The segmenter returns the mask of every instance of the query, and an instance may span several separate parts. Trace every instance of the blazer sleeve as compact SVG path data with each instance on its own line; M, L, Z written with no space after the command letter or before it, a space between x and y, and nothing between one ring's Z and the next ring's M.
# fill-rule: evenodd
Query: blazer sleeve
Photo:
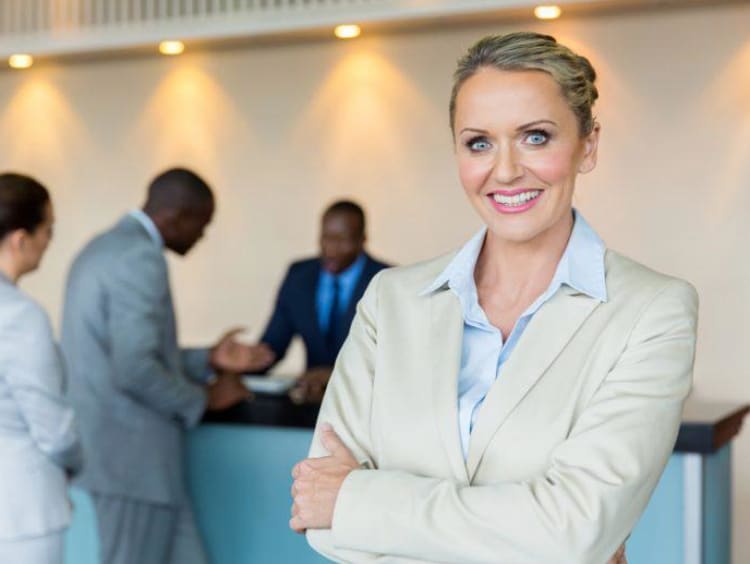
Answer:
M2 347L7 349L8 354L0 355L9 360L5 372L9 388L36 446L57 465L73 473L78 471L82 464L82 455L74 412L64 397L64 366L53 336L47 315L35 303L27 302L17 309L14 318L7 321L12 333L2 339Z
M275 361L264 370L269 370L280 360L284 357L295 334L292 314L294 287L294 271L292 266L287 272L277 295L274 310L259 342L265 343L275 352Z
M184 348L180 350L182 366L187 376L194 382L204 385L209 383L214 374L209 362L209 348Z
M680 423L682 406L691 386L697 322L697 296L692 287L682 281L669 281L641 313L618 360L578 418L567 439L551 451L546 472L525 482L473 486L391 470L356 470L347 477L339 493L331 531L309 531L310 543L332 559L355 562L369 560L380 554L438 562L552 562L576 564L603 564L616 550L640 517L671 453ZM334 424L361 457L368 441L350 442L352 436L367 437L367 388L348 383L364 377L352 371L371 369L372 345L362 346L365 336L374 332L366 317L361 314L356 337L348 344L347 358L362 355L366 360L341 364L328 387L332 398L324 404L323 416ZM312 454L326 454L315 435Z
M187 426L196 425L205 409L206 396L203 388L189 381L182 372L174 370L167 362L163 333L170 305L168 279L165 262L161 255L136 247L130 254L119 261L109 274L110 308L108 320L114 383L119 390L155 411L180 420Z

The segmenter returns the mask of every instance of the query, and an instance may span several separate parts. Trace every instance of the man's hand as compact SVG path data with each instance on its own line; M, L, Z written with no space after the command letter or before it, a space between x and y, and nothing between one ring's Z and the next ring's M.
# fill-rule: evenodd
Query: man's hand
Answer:
M296 404L315 403L320 403L323 397L326 387L331 375L332 371L331 367L317 367L309 370L300 377L290 391L289 396L292 402Z
M210 350L210 363L213 368L221 372L239 373L250 372L264 369L272 363L275 357L274 353L266 344L246 345L235 340L235 336L245 328L234 328L223 335L216 345Z
M239 376L230 374L220 374L216 380L207 387L207 410L219 410L226 409L243 401L252 398L252 394L242 383Z
M335 505L340 488L345 479L352 470L359 468L359 464L351 452L341 440L329 424L325 423L321 427L321 440L325 448L330 452L329 456L321 458L309 458L295 465L292 471L294 481L291 491L293 502L289 526L296 532L301 533L308 529L320 529L331 528Z

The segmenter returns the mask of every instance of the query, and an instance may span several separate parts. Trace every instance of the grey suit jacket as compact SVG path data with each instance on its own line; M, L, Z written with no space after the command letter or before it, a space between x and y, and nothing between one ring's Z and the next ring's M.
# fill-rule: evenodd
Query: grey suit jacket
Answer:
M46 313L29 297L0 275L0 540L10 540L43 535L67 527L71 517L67 494L65 470L74 471L80 467L82 458L73 411L63 396L64 378L63 366Z
M141 223L131 216L125 216L113 228L94 238L78 255L69 272L66 290L61 343L70 365L69 396L79 415L84 448L87 455L87 464L79 479L80 486L93 492L130 498L153 503L178 504L184 499L182 430L197 423L205 408L205 392L200 384L208 378L208 352L202 349L182 350L178 346L167 264L161 247L150 236Z

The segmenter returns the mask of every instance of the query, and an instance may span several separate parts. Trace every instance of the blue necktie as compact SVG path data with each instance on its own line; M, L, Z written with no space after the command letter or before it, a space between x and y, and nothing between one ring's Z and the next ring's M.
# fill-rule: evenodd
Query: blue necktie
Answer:
M326 336L326 345L329 351L333 352L335 347L338 335L340 322L340 316L339 312L340 308L340 282L338 277L333 277L333 295L329 315Z

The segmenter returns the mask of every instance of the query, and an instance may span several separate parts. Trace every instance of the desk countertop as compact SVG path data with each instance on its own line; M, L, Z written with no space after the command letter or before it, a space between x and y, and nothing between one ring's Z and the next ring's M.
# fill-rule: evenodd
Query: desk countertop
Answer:
M686 404L683 416L683 420L675 446L675 452L689 452L707 454L714 452L732 440L739 433L744 417L750 410L750 405L729 403L711 402L691 398ZM298 406L294 404L285 396L276 396L257 394L255 399L221 412L208 413L203 423L221 423L313 429L316 421L319 405Z

